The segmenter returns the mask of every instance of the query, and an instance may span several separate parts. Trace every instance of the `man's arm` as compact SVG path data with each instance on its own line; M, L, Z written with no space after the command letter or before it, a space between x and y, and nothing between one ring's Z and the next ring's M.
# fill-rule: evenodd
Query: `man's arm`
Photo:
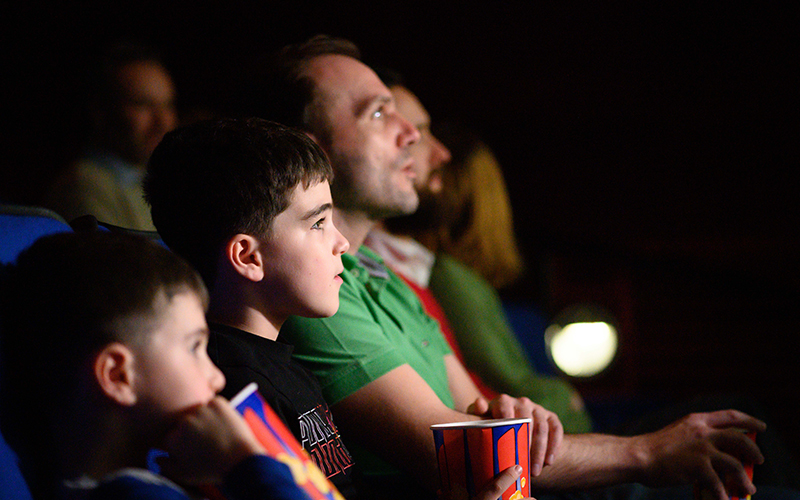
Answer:
M583 489L627 482L638 482L652 486L698 483L721 500L727 500L729 494L744 497L754 492L753 483L747 478L742 463L763 463L763 457L755 444L743 434L742 430L761 432L766 428L763 422L737 411L718 412L690 415L656 432L628 438L597 434L567 435L557 456L542 463L546 443L532 440L531 472L539 464L554 465L546 468L539 478L532 474L533 486L554 490ZM444 357L456 409L473 414L487 413L480 397L478 390L459 361L452 355ZM518 416L502 409L506 414L487 415L487 417ZM526 398L510 398L507 404L515 405ZM726 493L722 483L727 484L731 491Z
M438 468L430 425L434 424L505 417L532 418L534 422L531 471L534 471L536 456L539 464L537 474L542 468L546 456L554 454L564 433L556 416L524 398L520 400L504 396L490 402L485 401L476 389L463 391L462 395L465 399L474 395L484 406L469 405L475 415L451 409L443 404L426 382L408 365L402 365L361 388L331 407L343 434L351 437L389 462L408 472L428 486L431 491L435 491L438 479ZM459 378L458 361L451 354L445 358L448 369L455 368L455 379ZM473 384L464 370L463 375L470 384ZM464 407L466 399L460 402L460 408Z
M743 463L762 463L764 459L758 448L742 431L763 432L767 426L762 422L734 409L716 412L689 415L656 432L632 437L617 437L608 435L590 434L565 436L562 451L553 466L546 468L540 477L532 479L532 487L549 490L582 489L626 482L638 482L652 487L697 483L720 500L728 500L728 495L744 497L755 492L755 488L744 472ZM723 484L729 488L727 493Z
M742 431L762 432L766 429L763 422L737 411L728 411L689 415L656 432L633 437L621 437L597 434L585 434L564 436L563 444L557 456L546 460L542 474L533 473L537 464L541 465L548 442L532 439L531 456L532 486L551 490L584 489L628 482L637 482L656 487L669 485L698 483L721 500L727 500L730 495L744 497L755 492L754 486L745 473L743 463L760 463L764 460L758 448ZM506 405L518 405L526 399L503 396L492 402L481 402L480 394L455 356L449 355L445 359L456 408L474 414L484 414L488 405L497 404L506 398ZM490 418L520 416L502 408L497 415L485 415ZM464 409L470 397L478 397L477 402ZM732 490L726 493L723 483Z
M482 394L469 375L466 369L454 354L449 354L444 356L444 361L448 378L448 382L453 399L455 409L463 413L467 413L469 408Z
M438 466L435 456L433 437L430 428L432 424L480 419L480 417L465 414L451 409L444 405L429 386L408 364L396 368L352 393L331 407L341 432L352 440L356 440L388 462L411 474L431 491L435 491L438 484Z

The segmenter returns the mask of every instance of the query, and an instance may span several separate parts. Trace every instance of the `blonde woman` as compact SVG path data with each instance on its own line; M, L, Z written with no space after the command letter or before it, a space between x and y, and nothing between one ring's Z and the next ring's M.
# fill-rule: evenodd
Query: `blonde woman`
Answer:
M434 250L452 256L476 271L494 287L499 289L512 283L519 277L523 269L523 263L514 234L511 206L500 166L495 156L486 144L468 135L451 139L450 149L455 158L442 169L442 190L436 201L438 211L435 230L423 235L424 243Z

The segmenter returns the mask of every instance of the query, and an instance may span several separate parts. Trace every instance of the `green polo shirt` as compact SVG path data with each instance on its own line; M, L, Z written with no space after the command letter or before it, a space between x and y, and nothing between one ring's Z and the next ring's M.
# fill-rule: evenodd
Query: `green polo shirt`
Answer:
M339 296L340 304L338 312L330 318L309 318L293 317L283 325L279 334L295 347L295 356L317 375L328 404L332 405L397 367L408 364L423 378L446 406L453 408L454 404L449 388L447 374L443 357L452 352L439 329L438 323L427 315L414 292L398 277L384 266L382 259L363 245L356 256L347 254L342 257L345 270ZM359 467L368 475L394 473L399 472L370 454L348 443ZM348 437L342 436L347 443Z
M361 247L357 256L346 254L342 257L345 269L340 294L340 305L337 313L329 318L307 318L293 317L283 325L280 335L295 346L295 356L313 371L319 380L328 403L332 405L395 368L407 363L425 380L445 405L452 408L454 404L450 392L443 357L451 352L439 329L438 323L427 315L414 292L398 277L384 266L381 258L365 247Z

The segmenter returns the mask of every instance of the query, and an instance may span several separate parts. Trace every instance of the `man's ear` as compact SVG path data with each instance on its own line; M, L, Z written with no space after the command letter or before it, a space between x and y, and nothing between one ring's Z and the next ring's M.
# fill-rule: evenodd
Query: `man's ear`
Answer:
M94 374L103 392L109 397L124 406L131 406L136 403L137 397L134 387L134 356L132 351L123 344L116 342L107 345L95 358L94 365Z
M225 246L225 259L238 274L251 281L258 282L264 278L264 257L261 252L261 244L258 239L250 235L240 233L232 237Z

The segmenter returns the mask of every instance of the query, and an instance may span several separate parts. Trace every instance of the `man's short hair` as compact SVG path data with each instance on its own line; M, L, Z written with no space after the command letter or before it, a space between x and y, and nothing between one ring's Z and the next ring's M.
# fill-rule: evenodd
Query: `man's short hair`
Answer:
M86 409L92 403L86 399L94 390L86 384L92 372L91 358L110 343L139 344L147 339L162 303L160 297L169 298L184 292L194 293L207 305L207 292L197 272L185 261L162 246L140 236L97 231L85 233L64 233L41 238L19 256L15 265L2 269L0 284L0 399L3 434L15 450L22 455L37 457L55 453L47 438L54 420L66 415L69 409Z
M350 40L323 35L317 35L303 42L289 45L267 57L256 62L244 85L245 102L241 104L241 111L248 115L257 116L315 133L319 132L312 107L315 88L314 82L305 74L308 65L314 58L325 55L342 55L361 60L360 49Z
M239 233L262 237L268 236L273 219L288 207L293 189L302 183L305 188L322 180L332 181L333 174L329 161L319 146L304 133L280 124L256 118L198 122L167 134L151 156L144 183L146 201L150 204L153 221L162 239L170 248L183 256L197 268L210 287L214 282L220 249L231 237Z

